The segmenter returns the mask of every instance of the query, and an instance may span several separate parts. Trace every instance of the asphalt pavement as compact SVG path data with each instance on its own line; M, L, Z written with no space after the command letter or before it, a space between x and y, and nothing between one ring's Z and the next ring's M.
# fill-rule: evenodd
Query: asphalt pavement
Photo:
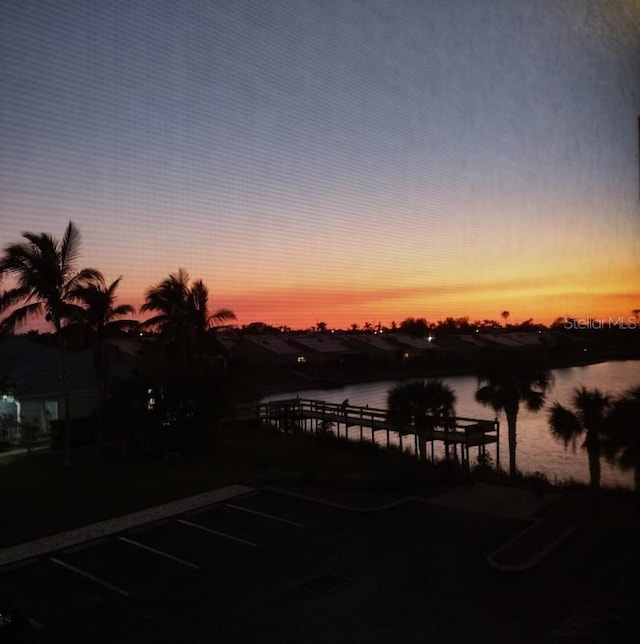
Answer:
M378 509L357 510L275 490L255 490L239 487L220 495L151 513L145 518L86 533L87 539L64 544L60 538L49 551L43 547L0 568L0 591L29 616L29 625L14 640L25 642L223 642L227 643L414 642L539 642L571 611L575 594L552 600L548 589L568 572L580 593L589 591L589 577L559 556L527 573L506 576L487 565L487 557L532 524L528 517L476 512L418 499L401 499Z

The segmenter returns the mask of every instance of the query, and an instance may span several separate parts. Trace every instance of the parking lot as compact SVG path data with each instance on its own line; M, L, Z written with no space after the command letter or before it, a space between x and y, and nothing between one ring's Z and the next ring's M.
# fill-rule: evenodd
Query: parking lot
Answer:
M557 574L557 562L527 576L505 577L487 567L486 555L523 528L523 521L454 510L413 500L403 501L375 511L355 511L272 490L258 490L126 531L41 555L0 569L0 591L28 613L32 624L17 641L40 642L329 642L367 642L422 641L426 636L438 641L458 641L467 636L477 641L535 641L562 613L562 601L535 616L529 597L524 607L518 595L549 583L545 576ZM544 606L543 595L534 600ZM523 619L529 622L523 633Z

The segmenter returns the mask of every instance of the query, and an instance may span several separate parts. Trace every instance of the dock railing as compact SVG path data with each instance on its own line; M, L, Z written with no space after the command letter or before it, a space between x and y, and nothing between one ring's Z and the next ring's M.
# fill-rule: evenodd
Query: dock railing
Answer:
M380 431L386 432L386 444L390 446L390 433L395 432L398 436L401 450L403 436L413 436L416 452L425 453L424 446L419 450L419 443L431 442L431 454L434 459L434 442L443 442L447 458L450 445L456 454L456 446L460 444L462 461L468 463L470 447L477 447L479 454L485 455L487 445L496 443L496 463L499 463L499 420L487 420L465 417L430 417L430 430L420 429L411 423L399 429L389 420L388 410L373 407L352 405L347 402L335 403L319 400L294 398L258 403L257 414L262 423L285 433L314 433L330 431L339 436L349 437L349 428L358 427L360 440L364 440L365 432L370 435L370 440L375 442L375 432Z

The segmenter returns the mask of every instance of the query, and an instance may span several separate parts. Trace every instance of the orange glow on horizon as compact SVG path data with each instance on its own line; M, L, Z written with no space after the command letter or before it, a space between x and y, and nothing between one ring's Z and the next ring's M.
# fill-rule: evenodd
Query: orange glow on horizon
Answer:
M559 317L604 319L630 316L633 309L639 308L639 299L634 293L598 294L579 292L556 292L543 290L540 294L530 292L501 294L498 289L465 293L430 295L417 288L393 293L386 289L375 291L286 290L213 297L210 303L211 311L221 308L230 308L236 313L238 326L256 322L299 329L311 328L319 321L325 321L329 327L347 329L354 323L362 327L366 322L390 326L392 321L399 323L408 317L425 318L430 322L437 322L448 317L468 317L470 322L488 319L501 322L500 312L510 310L509 323L516 324L529 320L549 326ZM123 292L118 302L132 304L139 310L143 299ZM137 314L136 319L142 320L151 316Z

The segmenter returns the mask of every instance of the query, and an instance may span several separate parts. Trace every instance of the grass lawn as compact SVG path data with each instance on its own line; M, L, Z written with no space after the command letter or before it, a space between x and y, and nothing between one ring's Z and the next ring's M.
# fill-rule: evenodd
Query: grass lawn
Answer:
M224 427L217 447L209 451L172 458L137 462L99 459L94 447L79 448L73 452L72 465L66 468L61 466L61 453L45 450L13 457L5 456L0 462L0 548L99 521L231 484L262 485L305 485L312 488L320 483L333 489L336 499L357 504L383 502L396 497L410 486L411 493L434 494L443 488L424 481L415 459L398 453L318 444L306 436L281 435L266 430L251 422L237 423Z

